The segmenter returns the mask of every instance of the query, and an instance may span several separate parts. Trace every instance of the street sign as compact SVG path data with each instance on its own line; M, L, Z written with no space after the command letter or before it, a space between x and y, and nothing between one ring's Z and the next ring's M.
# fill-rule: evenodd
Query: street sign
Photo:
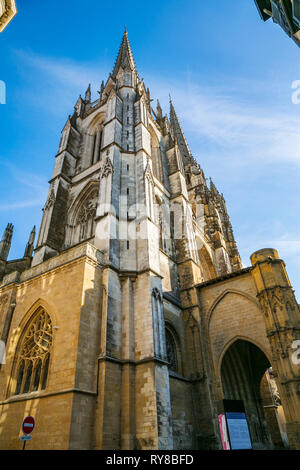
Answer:
M22 424L22 430L25 435L31 434L33 430L35 425L35 421L33 417L29 416L25 418Z
M21 436L20 439L22 441L28 441L32 440L32 436L30 435L24 435L26 436Z

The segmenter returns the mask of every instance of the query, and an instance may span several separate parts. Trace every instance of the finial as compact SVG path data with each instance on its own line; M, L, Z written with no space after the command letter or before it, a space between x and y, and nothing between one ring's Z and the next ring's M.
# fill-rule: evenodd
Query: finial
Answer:
M34 246L35 237L36 233L36 226L34 226L30 234L28 242L25 249L24 258L27 257L32 257Z
M160 119L162 119L162 110L159 100L157 100L157 104L156 111L157 117Z
M99 93L99 97L100 101L101 101L103 97L104 87L104 82L103 79L101 83L100 90L97 92Z
M85 96L85 101L90 102L91 100L91 85L90 83L86 91Z
M11 243L13 232L13 224L9 223L6 228L3 235L2 239L0 243L0 259L4 260L5 261L7 260L11 245Z

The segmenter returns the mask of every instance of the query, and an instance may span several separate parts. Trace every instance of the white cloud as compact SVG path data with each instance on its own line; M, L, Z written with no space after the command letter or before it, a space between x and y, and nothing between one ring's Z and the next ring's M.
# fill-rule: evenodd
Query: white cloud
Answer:
M26 171L19 167L17 167L11 163L0 160L0 165L6 167L11 176L9 178L15 188L17 188L18 201L7 202L0 204L0 211L3 212L14 210L24 209L34 207L40 207L44 204L47 190L47 186L45 180L38 174ZM28 199L28 188L30 188L30 196Z
M40 199L32 199L34 200L23 201L10 203L4 204L0 204L0 211L3 212L13 210L23 209L26 208L42 206L43 202L45 202Z
M94 66L75 63L68 59L58 59L45 57L32 53L25 52L21 50L18 50L14 52L21 61L21 63L27 67L35 69L55 79L59 83L65 83L63 84L76 88L85 87L92 82L96 83L99 79L99 69Z
M18 49L15 54L19 64L19 70L25 79L29 77L31 83L24 87L22 92L29 101L45 111L58 115L62 113L66 114L75 103L80 94L84 94L89 83L92 84L95 100L98 97L97 90L99 90L102 77L104 73L101 65L82 64L76 63L68 59L58 59L40 56L36 54L26 52ZM30 86L32 82L36 85L34 87Z
M220 85L213 84L209 86L201 84L202 77L188 78L185 83L177 83L173 78L148 75L147 84L151 89L153 97L160 97L161 104L168 110L167 97L171 91L177 112L185 131L197 147L201 144L200 149L192 148L196 155L204 148L208 154L221 156L239 165L255 160L262 162L285 162L300 163L300 124L299 107L291 105L292 88L285 96L289 96L289 102L278 104L278 97L283 94L283 89L279 89L278 85L241 78L229 82L224 80ZM103 64L76 63L68 59L58 59L39 56L19 50L16 55L25 70L30 70L29 76L42 74L41 81L44 85L44 93L39 93L39 99L35 104L56 112L67 112L69 107L75 104L78 94L84 92L88 83L92 83L95 100L97 96L96 91L100 87L100 80L108 78L108 72L104 70ZM35 90L29 89L29 93L35 94Z
M300 163L300 122L299 109L289 103L278 105L274 95L274 104L267 104L254 97L246 99L243 95L246 90L229 90L192 84L185 86L174 85L172 93L177 111L185 130L197 141L214 154L220 153L236 163L257 160L263 162L281 161L286 162ZM157 84L156 89L162 94L161 86ZM271 88L268 93L273 93Z

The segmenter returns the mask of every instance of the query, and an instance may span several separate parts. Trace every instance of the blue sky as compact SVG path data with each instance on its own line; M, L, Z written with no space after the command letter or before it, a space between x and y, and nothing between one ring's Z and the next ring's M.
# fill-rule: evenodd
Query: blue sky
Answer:
M21 257L32 226L39 225L62 129L78 98L91 81L95 100L101 83L112 69L126 24L139 74L145 79L154 100L159 99L164 111L168 113L168 96L170 92L191 149L208 177L212 177L219 190L224 193L235 234L244 265L250 265L249 256L256 250L267 247L277 248L281 257L285 260L290 278L299 300L300 290L300 247L299 188L300 164L300 105L292 104L292 83L300 78L299 49L273 21L262 22L252 0L218 0L211 2L184 0L141 2L133 1L108 3L90 0L85 8L80 0L18 1L18 16L0 36L1 78L7 87L6 105L0 105L0 232L11 221L15 226L11 258Z

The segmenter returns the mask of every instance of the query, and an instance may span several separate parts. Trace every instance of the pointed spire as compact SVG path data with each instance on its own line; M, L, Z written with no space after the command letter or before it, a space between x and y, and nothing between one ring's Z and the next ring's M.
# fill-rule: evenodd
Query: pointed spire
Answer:
M90 103L91 101L91 85L90 83L86 91L85 96L85 101Z
M118 71L121 66L124 70L128 70L135 71L138 76L131 48L128 37L128 35L126 27L125 28L125 29L121 45L118 54L113 71L112 76L114 78L116 78Z
M157 100L156 113L157 119L161 119L163 118L161 105L160 104L159 100Z
M169 94L170 106L170 121L171 127L176 138L181 151L184 156L188 161L186 163L190 162L191 159L193 159L190 149L187 142L183 131L176 113L172 100L170 95Z
M76 111L77 116L81 116L82 114L83 109L84 111L84 103L82 99L82 97L80 94L79 97L74 107L75 113Z
M69 118L71 126L75 128L76 130L77 128L77 114L75 110L74 111L72 116L69 116Z
M211 177L210 178L210 189L211 193L215 196L219 196L220 195L219 192L216 187Z
M101 103L102 100L103 98L104 87L105 89L104 85L104 81L102 80L100 88L100 91L98 91L99 95L99 99Z
M10 250L12 237L13 233L13 225L9 223L6 228L3 235L2 240L0 243L0 259L6 261Z
M35 237L36 233L36 227L34 226L30 234L28 242L25 249L24 257L32 257L34 246Z

